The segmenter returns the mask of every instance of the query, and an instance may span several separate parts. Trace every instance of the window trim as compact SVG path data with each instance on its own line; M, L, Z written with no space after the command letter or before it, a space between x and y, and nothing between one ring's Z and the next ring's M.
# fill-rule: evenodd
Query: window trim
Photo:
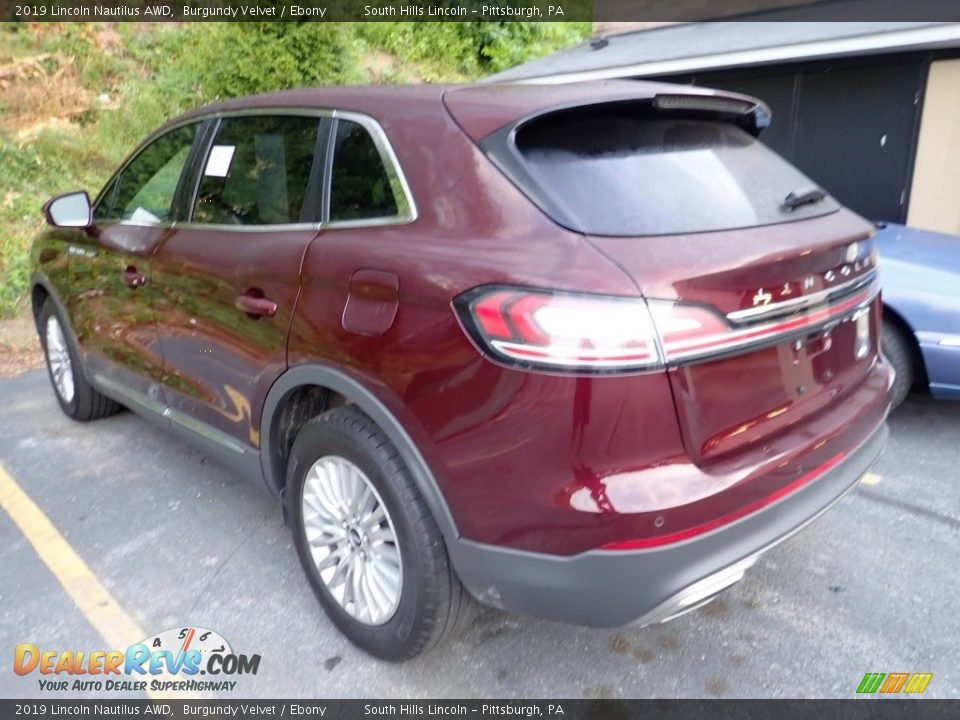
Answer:
M394 150L380 124L370 116L350 111L334 110L332 115L333 121L327 158L324 188L325 195L324 200L324 227L328 229L374 227L408 224L415 221L419 215L410 189ZM374 218L364 218L349 220L329 221L329 213L333 163L335 159L334 147L339 119L358 124L368 132L376 147L392 190L397 207L397 214Z
M92 204L94 216L101 202L109 195L112 213L112 204L116 201L117 182L125 171L150 147L157 141L181 128L196 124L198 127L177 183L171 202L171 211L176 214L180 209L179 204L182 196L184 179L189 175L195 154L207 140L204 134L207 118L200 118L190 118L152 133L134 149L117 170L113 173L95 198ZM112 217L101 220L99 224L106 226L118 225L131 227L172 228L177 221L165 221L157 223Z
M201 127L198 132L196 154L192 151L180 180L194 174L195 183L189 195L183 192L183 201L188 204L186 220L158 223L135 223L128 221L114 221L127 225L142 225L159 228L243 232L268 232L339 229L401 225L413 223L419 216L412 192L394 150L381 125L375 118L362 113L337 109L272 106L203 113L183 119L154 132L139 145L107 182L94 201L94 207L100 202L106 192L114 189L113 184L116 179L139 154L157 139L186 125L200 123ZM324 159L321 221L266 225L236 225L193 223L192 216L201 174L198 170L204 166L222 119L257 115L304 116L330 119L330 141L335 137L335 120L339 118L358 123L367 130L377 148L394 192L399 214L388 217L329 222L329 196L332 161L332 153L328 152ZM212 128L204 134L205 127Z
M313 117L317 119L317 131L319 136L324 118L332 118L332 111L322 109L298 108L253 108L241 110L218 112L203 116L210 124L211 128L201 152L197 154L193 189L187 201L186 220L173 224L177 229L194 230L209 230L239 232L272 232L314 230L319 232L323 222L306 222L248 225L240 225L217 223L199 223L192 220L203 172L222 123L226 119L263 116L284 117ZM315 146L311 175L315 172L317 159Z
M199 187L201 176L201 169L205 166L207 154L220 124L219 119L203 118L197 142L190 155L176 196L176 218L173 222L182 222L189 219Z
M327 183L326 170L328 166L328 158L331 133L335 123L331 117L320 117L314 151L314 156L306 191L303 207L301 209L301 222L311 222L322 223L326 217L326 193ZM309 214L308 209L314 211Z

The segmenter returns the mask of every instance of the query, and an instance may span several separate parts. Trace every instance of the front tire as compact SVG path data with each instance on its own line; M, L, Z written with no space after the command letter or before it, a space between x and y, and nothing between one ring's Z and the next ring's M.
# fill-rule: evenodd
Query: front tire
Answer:
M340 407L321 414L305 425L293 443L287 476L287 489L296 550L309 582L329 617L351 642L372 655L390 661L407 660L435 646L468 622L472 614L472 600L452 570L440 531L395 447L374 422L355 407Z
M78 421L87 421L107 416L117 412L122 408L117 403L99 393L87 382L81 367L79 357L67 331L65 322L50 299L44 302L37 322L41 345L44 351L48 372L56 398L63 412L69 417Z

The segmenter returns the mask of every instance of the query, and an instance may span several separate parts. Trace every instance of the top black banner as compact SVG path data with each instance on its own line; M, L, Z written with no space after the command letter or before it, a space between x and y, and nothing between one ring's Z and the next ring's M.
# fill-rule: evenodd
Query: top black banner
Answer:
M263 22L413 21L422 22L454 21L623 22L746 21L783 22L879 22L902 21L942 22L960 21L960 3L956 0L741 0L173 0L0 0L0 20L16 22L169 22L200 21Z

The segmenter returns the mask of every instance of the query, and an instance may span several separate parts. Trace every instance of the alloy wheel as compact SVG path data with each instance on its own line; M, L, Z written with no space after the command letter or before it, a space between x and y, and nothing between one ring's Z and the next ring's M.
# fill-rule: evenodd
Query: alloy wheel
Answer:
M56 390L63 402L69 404L73 399L75 391L71 357L62 327L56 316L51 315L47 321L45 335L46 339L47 359Z
M303 527L311 556L321 579L332 597L355 620L370 626L382 625L392 618L399 605L403 580L401 559L394 525L379 493L361 469L347 459L337 456L326 456L317 460L306 474L302 496Z

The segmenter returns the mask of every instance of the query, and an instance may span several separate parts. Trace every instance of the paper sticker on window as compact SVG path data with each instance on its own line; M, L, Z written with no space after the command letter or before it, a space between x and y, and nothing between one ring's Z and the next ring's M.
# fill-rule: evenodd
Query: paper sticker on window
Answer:
M160 218L155 215L148 210L142 207L137 207L130 216L129 218L132 222L151 224L158 224L162 222Z
M227 177L235 150L235 146L215 145L210 152L208 161L204 173L207 176L220 177Z

